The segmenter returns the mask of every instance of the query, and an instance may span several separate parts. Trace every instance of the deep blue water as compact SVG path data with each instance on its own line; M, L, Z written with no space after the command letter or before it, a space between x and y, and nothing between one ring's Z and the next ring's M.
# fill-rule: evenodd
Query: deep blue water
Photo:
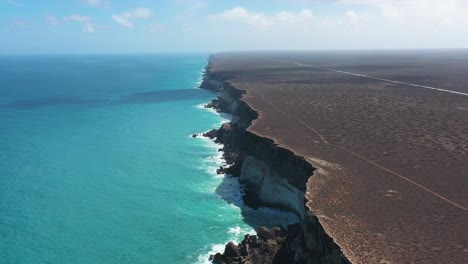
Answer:
M237 239L252 227L244 223L239 207L240 202L229 204L224 200L239 201L236 179L224 179L213 172L220 163L218 147L206 139L189 137L193 133L206 131L219 126L223 118L199 106L214 98L214 93L196 88L207 60L205 55L154 55L6 56L0 57L0 263L18 263L190 263L205 262L208 252L231 239Z

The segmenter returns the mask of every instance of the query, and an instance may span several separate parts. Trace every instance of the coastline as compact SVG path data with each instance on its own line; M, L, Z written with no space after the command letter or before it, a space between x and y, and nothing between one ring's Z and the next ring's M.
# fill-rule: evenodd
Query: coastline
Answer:
M224 152L222 151L223 145L215 142L204 134L210 130L206 130L208 131L187 135L192 141L194 139L204 141L207 147L211 149L214 154L206 158L202 166L206 171L210 175L213 177L213 181L220 182L220 184L213 188L209 187L209 192L215 193L221 196L225 200L241 200L241 188L232 188L232 183L228 184L230 188L225 187L223 195L219 194L219 187L226 183L224 175L217 173L218 167L227 165L226 161L224 157ZM238 237L243 233L255 233L255 232L239 225L235 225L226 230L226 235L229 237L223 243L217 244L217 242L210 245L206 245L201 250L203 253L197 256L196 264L210 264L209 257L219 251L224 249L224 245L230 241L238 241ZM206 103L195 106L200 110L209 111L211 114L216 115L221 118L221 121L214 126L219 126L230 121L229 115L222 115L211 109L204 107ZM202 82L196 85L197 90Z
M232 157L232 150L226 146L230 143L218 140L209 134L212 133L225 125L231 123L233 115L227 112L223 112L216 108L207 106L213 101L208 102L197 105L196 108L209 112L221 118L221 122L215 126L217 128L201 132L188 135L188 138L206 141L208 145L216 151L216 154L207 158L207 163L211 164L206 172L211 175L217 180L221 180L220 184L213 191L230 206L238 207L244 219L243 222L247 224L250 228L241 227L241 225L231 226L227 232L229 237L223 244L212 244L205 249L206 253L198 256L198 263L213 263L210 259L217 253L222 252L227 244L231 242L240 243L244 235L256 236L257 232L252 226L266 226L270 228L277 226L287 226L291 224L297 223L301 220L295 214L275 208L263 206L263 207L252 208L245 204L243 198L244 185L239 182L239 178L228 171L224 171L223 168L228 168L234 165L235 161ZM221 94L214 91L215 98ZM198 88L203 84L200 81Z
M324 230L318 218L309 210L305 196L307 182L312 175L315 169L310 163L290 150L276 144L274 140L256 134L249 130L252 123L261 116L242 99L246 93L230 82L228 76L217 75L211 71L211 58L210 56L200 88L210 90L220 94L206 106L213 109L219 113L227 113L233 116L231 122L223 124L219 128L204 134L223 146L222 150L227 166L221 167L218 173L226 173L238 176L243 188L243 199L245 204L253 208L258 208L262 206L284 210L296 214L300 219L300 223L290 225L283 231L273 228L271 232L267 229L267 234L254 236L246 235L244 240L240 244L234 243L228 243L225 248L224 254L219 253L211 257L214 263L236 263L247 260L251 263L322 263L350 263L339 247ZM286 171L291 171L293 175L287 175ZM270 253L258 253L264 251Z

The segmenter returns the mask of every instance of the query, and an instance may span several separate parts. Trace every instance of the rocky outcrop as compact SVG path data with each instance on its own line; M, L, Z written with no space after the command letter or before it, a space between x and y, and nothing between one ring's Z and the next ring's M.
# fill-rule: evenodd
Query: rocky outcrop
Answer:
M245 235L244 240L238 245L231 242L226 245L224 254L216 253L218 254L210 256L210 260L216 264L237 264L244 263L242 264L265 263L282 263L280 259L277 259L278 253L282 248L288 235L288 230L284 228L273 228L271 231L264 227L257 228L257 235Z
M225 146L223 148L228 167L220 168L219 172L239 176L239 180L245 186L244 193L244 203L251 207L267 206L281 209L292 212L298 215L302 221L298 224L290 226L281 234L279 243L276 235L268 236L266 230L258 230L257 236L247 236L240 245L228 244L224 253L213 256L214 263L348 263L339 248L325 232L318 219L306 206L305 194L307 181L313 174L315 168L302 157L296 155L291 151L276 144L273 140L257 135L247 129L258 115L242 98L244 91L236 88L229 81L231 77L223 73L215 72L208 65L202 86L200 87L220 92L219 96L207 105L221 112L226 112L233 115L232 121L218 129L204 134Z
M322 264L345 263L349 263L342 255L340 250L327 235L323 233L323 229L321 229L315 218L311 216L312 218L297 224L291 225L286 228L275 227L270 230L264 227L257 228L257 235L252 235L246 234L243 241L237 245L235 243L229 242L226 246L223 254L220 253L210 256L210 260L216 264L239 264L243 263L258 264L270 263L277 264L297 264L302 263L313 264L318 263Z

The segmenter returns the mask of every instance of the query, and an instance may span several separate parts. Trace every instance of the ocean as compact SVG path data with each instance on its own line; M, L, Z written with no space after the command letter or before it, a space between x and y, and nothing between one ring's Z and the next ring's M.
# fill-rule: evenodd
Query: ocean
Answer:
M246 216L263 224L298 221L293 215L265 208L254 210L243 207L239 185L236 178L216 174L216 170L223 162L220 146L203 137L192 138L191 134L204 132L218 127L229 118L202 107L217 94L198 88L206 62L207 54L168 54L164 55L46 55L0 56L0 262L5 264L78 263L208 263L208 256L216 251L222 251L226 242L232 240L239 241L246 232L253 232L252 221L246 221Z

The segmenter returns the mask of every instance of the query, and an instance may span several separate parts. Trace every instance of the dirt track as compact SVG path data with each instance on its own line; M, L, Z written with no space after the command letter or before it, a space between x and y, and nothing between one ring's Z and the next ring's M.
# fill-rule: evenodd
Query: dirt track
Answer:
M407 52L338 52L221 54L214 57L212 70L228 77L236 87L248 91L243 100L261 114L249 130L274 139L278 143L307 158L318 170L308 183L308 205L318 216L323 226L342 248L353 263L468 263L468 96L462 94L468 93L468 51L436 52ZM414 86L418 85L458 92L454 93ZM372 78L346 74L341 71L376 77ZM414 85L379 80L384 79L410 83Z

